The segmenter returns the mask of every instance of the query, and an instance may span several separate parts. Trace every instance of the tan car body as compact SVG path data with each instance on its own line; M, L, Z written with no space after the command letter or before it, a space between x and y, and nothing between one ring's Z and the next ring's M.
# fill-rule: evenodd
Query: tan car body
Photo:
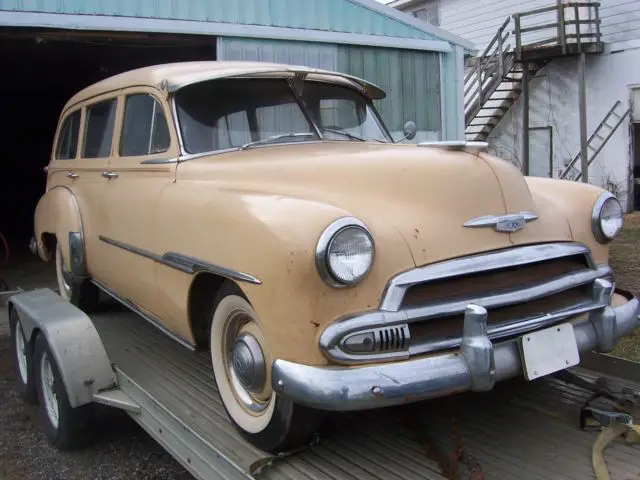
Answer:
M172 251L256 278L259 282L237 281L260 317L272 357L310 365L329 364L319 345L319 336L327 325L346 314L377 309L389 278L412 268L455 257L517 245L556 241L577 241L588 245L597 264L608 262L608 247L594 240L591 224L591 210L602 189L572 182L523 177L513 165L487 154L411 145L329 141L267 146L174 162L181 154L176 124L170 121L171 146L169 151L147 157L58 160L52 157L48 168L47 191L36 208L35 228L38 251L43 260L52 258L49 240L55 235L64 252L68 251L68 232L82 232L89 275L123 298L130 300L162 321L166 328L189 343L196 343L189 315L190 289L199 272L189 273L100 240L101 235L160 257ZM167 119L172 119L170 87L218 75L235 75L256 65L223 63L141 69L94 85L71 99L62 113L61 123L71 109L90 104L102 97L119 96L112 152L118 152L123 94L140 91L149 92L161 102ZM315 266L316 244L325 227L342 216L355 216L366 224L375 240L376 254L373 269L359 286L336 289L322 281ZM533 210L539 218L514 234L485 229L464 228L463 224L474 217L512 213ZM334 76L330 79L361 88L361 83ZM102 172L118 171L118 179L105 179ZM72 172L80 176L76 179L67 178ZM375 94L375 87L363 85Z

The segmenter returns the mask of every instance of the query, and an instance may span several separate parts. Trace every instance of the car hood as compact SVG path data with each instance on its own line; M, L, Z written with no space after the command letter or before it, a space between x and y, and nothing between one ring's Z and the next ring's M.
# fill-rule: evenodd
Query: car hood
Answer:
M458 256L528 243L572 240L568 221L553 205L551 200L533 195L520 172L512 164L489 155L410 145L374 144L355 142L325 142L295 145L265 147L221 154L183 163L179 169L178 179L205 180L214 182L218 188L280 196L292 196L331 204L365 222L375 235L377 229L393 228L405 239L417 266ZM497 232L492 228L468 228L463 225L472 219L489 215L503 215L523 211L533 212L539 217L514 234Z

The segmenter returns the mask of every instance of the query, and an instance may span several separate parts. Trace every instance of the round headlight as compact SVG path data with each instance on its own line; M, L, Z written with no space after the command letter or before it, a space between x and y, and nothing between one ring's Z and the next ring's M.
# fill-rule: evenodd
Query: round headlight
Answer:
M373 264L375 247L373 240L366 226L357 219L348 217L337 220L327 227L319 239L316 251L316 263L319 272L324 281L335 287L341 287L354 285L362 281L369 272Z
M617 236L622 228L624 216L622 206L615 196L609 192L604 192L598 199L593 207L592 218L592 226L593 234L600 243L607 243Z

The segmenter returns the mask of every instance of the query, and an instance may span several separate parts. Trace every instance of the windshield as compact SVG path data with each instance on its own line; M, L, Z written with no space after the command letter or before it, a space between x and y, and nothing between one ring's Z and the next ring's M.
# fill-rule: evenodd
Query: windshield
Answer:
M187 153L196 154L238 148L251 148L260 145L320 140L317 129L321 131L322 137L329 140L350 141L391 141L375 111L366 98L350 88L325 83L306 81L303 88L302 102L297 98L286 79L241 79L235 78L202 82L184 87L176 95L176 108L183 144Z
M304 84L302 96L305 104L312 113L314 119L318 124L325 139L334 140L340 140L359 139L367 141L373 141L390 142L391 138L384 128L381 119L369 101L363 96L353 89L334 84L308 81Z

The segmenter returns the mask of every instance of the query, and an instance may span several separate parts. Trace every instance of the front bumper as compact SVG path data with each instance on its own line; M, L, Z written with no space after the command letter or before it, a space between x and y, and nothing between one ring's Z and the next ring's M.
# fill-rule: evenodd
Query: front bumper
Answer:
M487 334L487 314L485 309L476 305L471 305L466 309L461 347L458 351L432 355L414 360L357 367L322 367L302 365L278 359L272 364L272 385L277 393L288 397L301 404L323 410L344 411L373 409L445 396L466 391L487 391L492 389L495 383L522 374L522 364L518 338L493 344ZM632 294L617 289L612 298L612 305L590 312L585 319L572 321L578 352L594 351L609 352L621 337L628 335L638 323L639 301ZM602 289L611 291L611 284L604 280L598 280Z

